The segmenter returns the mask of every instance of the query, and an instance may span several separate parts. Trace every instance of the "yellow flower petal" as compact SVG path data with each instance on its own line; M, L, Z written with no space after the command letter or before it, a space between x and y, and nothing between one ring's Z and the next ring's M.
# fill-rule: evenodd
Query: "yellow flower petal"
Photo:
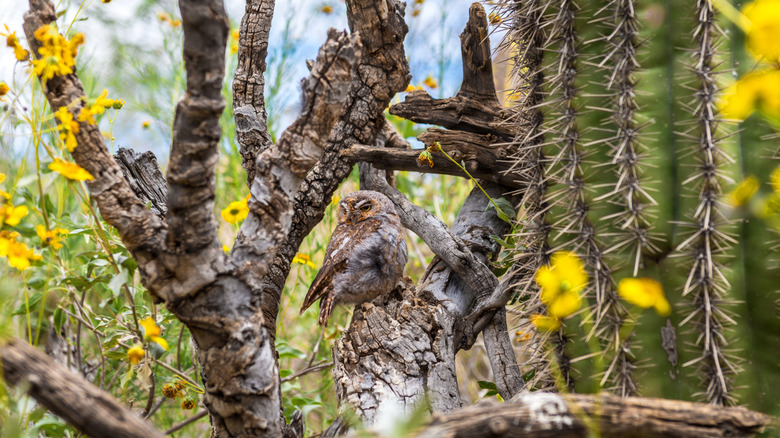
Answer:
M770 180L772 189L775 194L780 194L780 165L773 170L773 171L770 176ZM1 178L0 182L2 182Z
M150 340L157 336L161 335L161 330L156 324L153 318L149 317L145 319L138 322L144 330L144 339Z
M581 298L577 292L572 290L568 290L559 295L552 303L548 304L548 311L549 315L560 319L564 319L570 316L578 310L581 306L582 302Z
M165 350L168 350L169 347L167 341L163 338L159 336L151 336L151 341L156 343Z
M221 215L224 220L229 223L234 225L243 220L248 216L249 210L247 203L247 199L242 199L244 200L231 202L226 208L221 211Z
M665 297L663 287L658 281L648 278L625 278L620 280L618 287L618 294L628 302L643 308L647 308L654 307L660 316L667 316L671 313L671 308Z
M0 222L4 222L6 224L11 226L15 226L19 224L22 218L26 216L29 211L28 207L23 205L16 207L15 208L12 204L8 204L0 207Z
M136 345L127 350L127 356L130 363L134 365L139 363L145 356L145 352L142 346Z
M750 20L751 24L746 36L746 45L748 49L756 58L775 63L780 60L780 46L777 41L780 41L780 1L776 0L756 0L747 4L742 11L745 16Z
M751 175L746 178L734 189L727 195L728 203L735 207L740 207L746 205L758 190L760 186L760 182L756 177Z
M551 332L556 331L560 328L561 324L561 320L557 318L549 316L537 314L535 315L531 315L531 321L534 326L540 331L545 332Z
M60 159L55 159L48 167L49 169L58 173L70 180L80 181L89 180L93 180L94 178L89 172L78 165L74 163L67 162Z

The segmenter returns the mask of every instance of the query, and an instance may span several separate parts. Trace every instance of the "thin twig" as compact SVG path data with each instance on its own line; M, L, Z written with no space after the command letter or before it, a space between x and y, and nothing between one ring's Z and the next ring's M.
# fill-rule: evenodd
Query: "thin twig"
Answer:
M159 400L157 402L146 415L144 418L148 419L149 418L158 410L167 399L167 397L163 396L161 396Z
M150 367L151 377L151 386L149 392L148 398L147 399L147 403L140 415L147 419L151 412L152 407L154 400L154 396L156 388L155 376L154 369Z
M181 370L181 344L185 326L186 325L182 324L181 327L177 342L177 351L176 355L177 365L177 369Z
M206 410L202 410L197 413L192 417L172 427L164 432L165 435L169 435L206 416L209 412Z
M327 363L311 366L297 372L289 376L285 377L281 379L281 383L284 383L309 373L319 371L333 366L333 361Z

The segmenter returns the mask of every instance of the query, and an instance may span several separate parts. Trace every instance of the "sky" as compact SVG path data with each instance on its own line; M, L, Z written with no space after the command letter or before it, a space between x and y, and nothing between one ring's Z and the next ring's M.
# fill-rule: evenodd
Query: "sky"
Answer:
M86 43L80 50L77 66L83 72L87 67L93 80L85 80L85 88L97 94L106 87L110 90L109 97L121 97L128 102L110 127L105 119L101 121L101 130L112 130L117 144L140 150L151 150L165 161L169 144L173 108L183 92L178 83L183 81L181 74L175 84L162 81L149 71L170 75L171 66L181 57L166 58L162 53L179 52L181 33L160 22L158 15L162 13L178 18L176 2L169 0L113 0L107 4L92 0L83 2L71 2L59 23L70 23L74 14L82 4L81 20L75 22L71 34L76 31L86 33ZM266 73L266 96L272 83L276 82L275 98L267 104L278 134L293 121L299 108L299 82L308 73L304 60L314 59L329 27L340 29L348 28L343 0L277 0L269 44L269 67ZM426 0L421 6L409 1L406 16L410 29L406 39L406 50L413 76L412 83L419 84L430 75L439 82L440 88L427 90L435 97L447 97L457 92L461 78L459 35L465 25L470 2L459 0ZM0 0L0 26L6 25L23 40L22 21L28 3L23 0ZM26 68L15 62L11 48L0 47L0 79L20 89L27 79ZM13 149L24 148L29 142L29 128L17 123L0 112L0 133L12 137ZM244 1L229 0L224 3L233 27L237 27L244 12ZM136 52L118 53L119 45L127 47ZM330 15L321 11L326 4L332 7ZM64 10L67 3L58 3L57 10ZM418 16L412 16L413 9L419 9ZM285 56L285 64L279 61Z

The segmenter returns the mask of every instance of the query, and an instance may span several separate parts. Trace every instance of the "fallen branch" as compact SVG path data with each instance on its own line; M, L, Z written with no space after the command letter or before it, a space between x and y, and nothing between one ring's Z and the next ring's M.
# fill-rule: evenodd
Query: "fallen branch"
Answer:
M111 395L95 386L27 343L17 340L13 340L0 347L0 356L3 374L6 382L14 386L25 389L28 394L49 410L62 418L81 432L90 436L120 438L128 437L143 438L162 437L161 433L136 414L115 400Z

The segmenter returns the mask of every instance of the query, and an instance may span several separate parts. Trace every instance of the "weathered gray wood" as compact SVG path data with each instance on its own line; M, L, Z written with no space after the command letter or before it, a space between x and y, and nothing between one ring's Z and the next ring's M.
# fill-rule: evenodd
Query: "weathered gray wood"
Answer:
M443 438L448 437L479 438L484 437L587 438L596 430L601 437L628 438L702 438L747 437L755 435L772 421L771 417L742 408L726 408L688 402L663 399L571 394L564 395L536 392L520 394L509 403L502 404L490 402L463 409L449 415L436 417L430 426L423 429L417 436Z
M275 4L275 0L246 0L245 14L242 18L239 29L237 60L233 83L233 110L236 129L236 137L239 144L243 167L247 174L247 183L251 184L255 177L255 163L257 156L273 144L268 130L264 94L264 76L268 46L268 40Z
M137 197L145 204L149 205L152 212L163 220L167 211L167 187L165 178L160 169L154 154L150 150L140 154L131 149L119 147L114 158L121 168L126 180Z
M467 131L482 134L491 134L496 135L507 141L514 137L516 131L514 126L505 121L510 115L506 109L464 96L457 96L440 100L432 98L429 94L421 89L409 92L404 101L390 107L389 112L394 115L408 119L418 123L432 124L455 130Z

